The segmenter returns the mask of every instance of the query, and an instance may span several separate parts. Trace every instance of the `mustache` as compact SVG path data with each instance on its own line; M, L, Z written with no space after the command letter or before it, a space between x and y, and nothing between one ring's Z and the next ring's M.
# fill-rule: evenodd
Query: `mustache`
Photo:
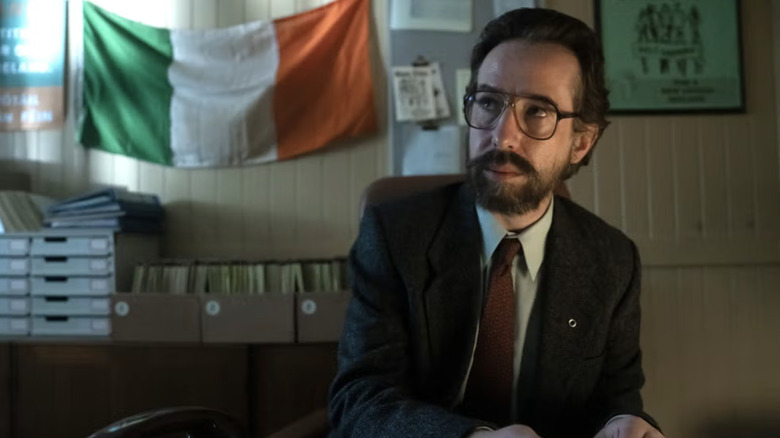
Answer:
M469 161L467 164L467 169L487 169L493 166L499 166L509 164L515 167L519 172L529 174L536 174L535 168L524 158L512 152L502 149L492 149L484 154Z

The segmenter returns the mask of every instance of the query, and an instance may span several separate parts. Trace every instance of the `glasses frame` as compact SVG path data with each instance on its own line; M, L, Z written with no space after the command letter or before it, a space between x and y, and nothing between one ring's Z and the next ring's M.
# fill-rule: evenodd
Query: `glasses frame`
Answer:
M548 140L554 136L557 131L558 122L563 119L580 117L578 112L562 112L554 102L540 99L535 96L525 95L520 95L490 90L478 90L465 95L463 102L463 112L466 123L472 128L482 130L493 129L506 111L509 106L513 107L512 113L519 129L530 138L541 141ZM552 106L556 112L556 119L555 126L551 134L547 137L535 137L526 132L514 109L517 101L522 98L525 98L544 102ZM474 105L474 98L477 93L490 93L500 95L503 99L504 107L491 125L484 127L477 127L472 125L468 113L469 105Z

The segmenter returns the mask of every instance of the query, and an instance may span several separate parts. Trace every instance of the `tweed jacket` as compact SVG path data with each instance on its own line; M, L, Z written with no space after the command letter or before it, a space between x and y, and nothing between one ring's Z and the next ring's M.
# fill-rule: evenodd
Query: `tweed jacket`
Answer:
M359 234L350 254L353 297L348 309L338 354L339 370L331 388L329 408L333 437L419 437L458 438L466 436L478 426L490 425L459 410L459 391L467 376L483 302L481 259L481 234L471 190L462 182L406 199L367 208L363 217ZM556 197L551 228L547 238L541 280L532 317L539 320L538 339L527 340L520 380L525 382L518 394L518 418L544 438L592 438L609 418L620 413L638 415L655 424L643 411L640 389L644 382L639 345L640 310L639 306L640 264L635 245L622 233L567 199Z

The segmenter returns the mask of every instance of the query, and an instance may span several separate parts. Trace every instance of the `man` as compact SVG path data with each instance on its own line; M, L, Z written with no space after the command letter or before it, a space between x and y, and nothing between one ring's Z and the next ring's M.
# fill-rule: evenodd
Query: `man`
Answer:
M651 417L643 412L639 390L644 381L639 346L639 259L634 244L624 235L570 201L552 196L554 188L589 160L594 145L607 123L604 117L608 107L600 43L594 33L580 21L552 10L524 9L508 12L487 25L472 53L472 78L464 102L464 114L470 127L468 181L407 199L367 209L350 256L354 296L349 308L339 352L339 371L331 390L330 412L334 437L385 437L662 438Z

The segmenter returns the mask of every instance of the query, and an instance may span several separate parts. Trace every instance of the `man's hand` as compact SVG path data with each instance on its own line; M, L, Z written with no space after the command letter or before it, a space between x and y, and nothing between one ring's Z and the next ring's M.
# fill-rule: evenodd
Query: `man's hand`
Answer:
M467 437L469 438L541 438L530 428L523 425L514 425L493 431L476 431Z
M607 423L604 427L594 438L665 438L662 434L643 419L632 415L625 415L614 419Z

